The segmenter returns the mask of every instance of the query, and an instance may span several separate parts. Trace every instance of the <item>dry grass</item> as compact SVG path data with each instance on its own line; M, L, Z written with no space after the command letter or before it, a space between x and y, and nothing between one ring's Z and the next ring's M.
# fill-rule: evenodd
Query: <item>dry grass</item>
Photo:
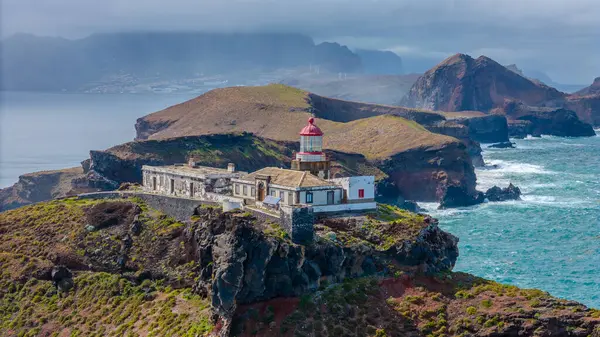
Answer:
M220 89L209 92L197 98L144 117L147 122L154 123L171 122L169 127L152 135L151 139L247 131L261 137L277 140L298 141L298 131L306 124L306 120L312 115L308 92L282 85L270 85L261 87L240 87ZM409 149L443 145L457 140L449 137L431 133L416 123L405 119L384 114L397 112L410 113L426 113L421 111L389 106L373 105L322 98L318 99L328 100L326 105L322 102L312 103L330 108L321 113L332 119L335 113L336 120L344 120L343 114L350 114L354 116L375 116L345 123L319 118L316 123L325 133L325 147L334 150L364 154L371 159L384 158ZM332 109L338 111L333 114Z

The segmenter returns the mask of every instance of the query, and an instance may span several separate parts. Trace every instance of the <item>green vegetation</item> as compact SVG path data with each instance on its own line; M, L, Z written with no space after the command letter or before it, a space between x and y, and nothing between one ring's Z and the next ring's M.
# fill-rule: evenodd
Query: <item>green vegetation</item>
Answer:
M195 261L183 259L188 248L177 238L185 225L147 206L139 199L109 201L69 198L27 206L0 214L0 230L3 234L0 247L0 336L36 336L44 330L74 336L190 336L204 335L213 328L209 318L208 301L192 294L191 288L195 282L197 267ZM46 276L57 260L75 269L73 289L66 293L58 293ZM121 251L122 239L128 230L136 207L141 211L139 218L142 223L142 232L133 239L124 276L118 274L119 267L117 263ZM82 271L89 265L112 273ZM108 226L90 230L86 228L98 225L97 221L106 222ZM113 214L118 222L111 222Z
M0 282L0 288L4 289L0 297L0 335L6 335L10 331L19 336L35 336L45 328L58 333L65 332L72 335L90 336L190 336L203 335L211 331L213 327L209 320L208 302L191 293L189 289L172 290L160 284L163 282L146 280L138 286L119 276L105 273L84 272L75 276L75 289L63 294L58 294L51 282L31 279L24 283L14 282L3 273Z

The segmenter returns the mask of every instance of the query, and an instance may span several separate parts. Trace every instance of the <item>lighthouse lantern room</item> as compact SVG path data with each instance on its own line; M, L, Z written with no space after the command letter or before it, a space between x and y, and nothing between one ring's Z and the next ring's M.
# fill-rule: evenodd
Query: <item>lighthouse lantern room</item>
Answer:
M330 163L326 155L323 151L323 132L314 123L315 121L313 117L310 117L306 126L300 131L300 151L296 153L295 160L292 161L292 170L308 171L324 179L328 179L329 175Z

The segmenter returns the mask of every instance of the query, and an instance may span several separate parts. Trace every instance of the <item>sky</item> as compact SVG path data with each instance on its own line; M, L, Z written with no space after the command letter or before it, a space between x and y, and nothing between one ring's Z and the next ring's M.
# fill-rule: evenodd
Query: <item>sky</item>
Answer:
M600 0L269 0L1 0L1 33L4 37L19 32L74 38L80 38L95 32L138 31L142 30L163 31L187 30L229 32L294 32L310 35L317 41L334 41L356 48L390 50L408 59L422 58L437 61L458 52L473 56L486 55L503 64L516 63L520 68L546 72L555 82L571 84L587 84L600 75Z

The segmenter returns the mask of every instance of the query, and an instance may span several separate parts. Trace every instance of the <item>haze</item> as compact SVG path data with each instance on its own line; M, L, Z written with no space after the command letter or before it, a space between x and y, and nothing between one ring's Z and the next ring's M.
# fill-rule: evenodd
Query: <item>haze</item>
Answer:
M600 0L528 0L429 0L419 1L397 0L364 1L338 0L228 0L212 1L172 0L167 3L156 0L103 1L75 0L42 1L38 0L2 0L2 33L4 37L20 32L77 38L97 32L132 31L200 31L233 32L295 32L309 35L318 41L334 41L356 48L391 50L405 58L431 59L433 63L459 51L475 56L486 55L504 64L516 63L523 68L546 72L556 82L588 84L600 73L600 19Z

